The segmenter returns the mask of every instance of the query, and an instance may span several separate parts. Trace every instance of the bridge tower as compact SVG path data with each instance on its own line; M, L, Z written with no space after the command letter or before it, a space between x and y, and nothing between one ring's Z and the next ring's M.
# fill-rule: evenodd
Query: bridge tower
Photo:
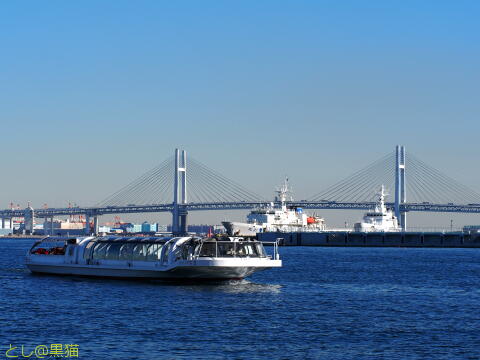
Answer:
M95 210L92 210L85 212L85 226L84 231L85 235L89 236L93 234L94 235L98 235L99 231L99 227L98 216L97 212ZM93 229L92 231L91 224L91 219L93 216Z
M34 233L35 216L34 210L31 206L29 202L27 207L24 211L24 230L25 234L30 235Z
M187 233L187 217L188 213L184 205L187 205L187 194L186 151L177 149L175 151L174 187L174 195L172 217L172 233L175 235L182 235Z
M403 231L406 231L406 211L401 211L401 207L406 201L406 183L405 168L406 156L405 147L396 145L396 155L395 178L395 214L401 226Z

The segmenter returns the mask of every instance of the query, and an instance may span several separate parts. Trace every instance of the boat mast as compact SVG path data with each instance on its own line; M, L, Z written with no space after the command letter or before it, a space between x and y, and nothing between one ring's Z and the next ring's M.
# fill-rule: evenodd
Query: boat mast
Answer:
M386 213L385 200L385 195L388 195L385 192L384 186L383 183L381 187L380 198L380 204L382 213Z
M375 207L375 212L384 214L386 213L385 200L385 196L389 194L387 194L385 193L385 189L383 183L381 186L380 192L378 193L379 197Z
M282 210L284 211L288 210L286 209L287 193L289 192L288 183L288 178L286 177L283 184L276 190L277 195L277 199L280 201Z

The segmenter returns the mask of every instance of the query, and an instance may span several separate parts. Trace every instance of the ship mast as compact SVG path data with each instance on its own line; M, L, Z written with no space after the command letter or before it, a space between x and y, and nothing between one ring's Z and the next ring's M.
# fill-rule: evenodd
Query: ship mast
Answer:
M389 195L385 193L385 189L383 183L380 190L379 194L378 192L379 197L378 202L376 206L376 212L385 213L386 213L385 200L385 196L387 195Z
M282 210L285 211L288 209L286 207L287 195L289 191L288 182L288 178L286 177L283 184L276 190L277 195L277 199L280 201Z

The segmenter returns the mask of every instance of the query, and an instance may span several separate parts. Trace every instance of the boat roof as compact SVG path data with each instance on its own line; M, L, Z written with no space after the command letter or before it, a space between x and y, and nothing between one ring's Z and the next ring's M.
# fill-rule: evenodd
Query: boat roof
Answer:
M166 237L146 236L104 236L98 237L92 239L91 241L100 242L125 242L146 243L164 243L173 238L171 237Z
M68 236L70 237L62 236L47 236L47 237L36 239L36 242L43 242L41 243L48 242L65 242L71 240L77 240L77 237Z
M121 243L156 243L163 244L174 238L181 239L181 238L188 239L188 238L201 241L212 242L218 241L222 242L229 241L243 241L254 242L258 240L246 239L239 237L230 237L218 239L214 237L208 238L202 238L194 236L177 237L171 236L167 237L153 236L106 236L84 237L76 237L54 236L49 236L37 241L39 243L52 242L50 243L60 242L75 241L79 243L84 240L88 240L88 242Z

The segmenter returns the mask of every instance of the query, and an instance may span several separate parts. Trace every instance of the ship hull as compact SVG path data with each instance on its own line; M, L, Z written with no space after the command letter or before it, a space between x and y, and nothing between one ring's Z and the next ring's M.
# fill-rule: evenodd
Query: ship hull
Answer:
M49 264L31 263L27 264L28 269L33 273L37 273L61 275L71 275L95 277L129 278L168 279L213 279L218 280L241 279L247 277L255 272L264 270L273 267L281 267L281 260L268 260L269 264L263 263L258 261L250 264L241 264L225 266L219 265L213 266L207 262L207 263L200 265L193 264L189 265L176 266L172 268L158 269L134 268L114 266L83 265L73 264Z

